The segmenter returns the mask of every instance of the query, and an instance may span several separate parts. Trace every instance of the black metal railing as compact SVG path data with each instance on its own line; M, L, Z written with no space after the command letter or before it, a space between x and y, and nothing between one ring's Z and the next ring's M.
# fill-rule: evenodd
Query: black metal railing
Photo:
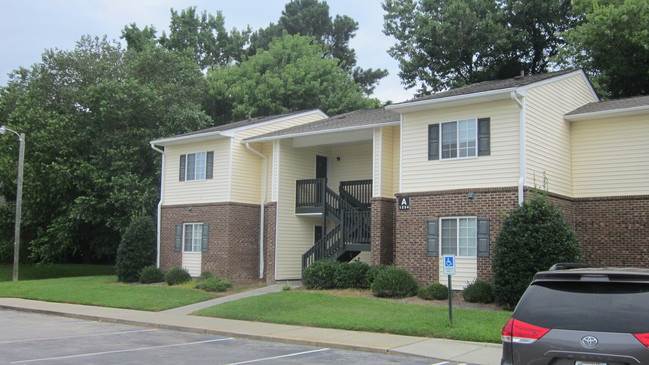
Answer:
M296 181L296 213L307 213L322 212L323 206L324 196L326 184L326 179L309 179L305 180L300 180Z
M339 187L340 196L345 200L360 210L369 210L371 205L372 191L372 179L367 180L341 181Z
M303 270L310 265L317 261L330 258L343 248L344 244L341 238L341 226L338 224L335 228L328 232L308 250L302 255L302 268Z

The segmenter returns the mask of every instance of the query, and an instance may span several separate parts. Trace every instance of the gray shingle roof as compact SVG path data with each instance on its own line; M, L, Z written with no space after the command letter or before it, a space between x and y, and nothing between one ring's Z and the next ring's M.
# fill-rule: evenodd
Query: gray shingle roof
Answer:
M553 72L526 76L521 76L513 78L500 80L493 80L469 85L462 87L441 92L413 99L403 102L392 104L395 105L401 105L416 102L435 99L478 93L496 90L514 88L529 85L541 81L566 74L576 71L578 69L571 69Z
M337 130L346 128L368 126L396 122L400 122L400 114L381 108L368 110L358 110L309 123L265 134L249 138L244 141L256 140L300 134L306 134L314 132L320 132Z
M621 99L593 102L582 106L566 114L568 116L573 115L593 113L617 110L649 106L649 96L641 96L637 97L633 97Z

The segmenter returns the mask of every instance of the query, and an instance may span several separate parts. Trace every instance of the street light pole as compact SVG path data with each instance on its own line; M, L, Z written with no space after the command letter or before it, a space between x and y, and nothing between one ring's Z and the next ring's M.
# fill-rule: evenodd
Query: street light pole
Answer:
M13 280L14 282L18 281L19 263L20 237L21 217L21 213L23 182L24 151L25 149L25 133L18 133L4 126L0 126L0 134L4 134L7 130L13 133L19 138L19 151L18 168L16 206L15 223L14 257L13 264Z

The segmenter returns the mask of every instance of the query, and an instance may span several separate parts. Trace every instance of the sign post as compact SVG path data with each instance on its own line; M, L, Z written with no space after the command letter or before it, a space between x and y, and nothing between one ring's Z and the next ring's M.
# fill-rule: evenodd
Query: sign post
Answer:
M453 255L442 255L444 267L443 268L443 273L448 276L448 289L449 311L449 320L452 324L452 293L453 295L452 286L452 275L456 275L455 256Z

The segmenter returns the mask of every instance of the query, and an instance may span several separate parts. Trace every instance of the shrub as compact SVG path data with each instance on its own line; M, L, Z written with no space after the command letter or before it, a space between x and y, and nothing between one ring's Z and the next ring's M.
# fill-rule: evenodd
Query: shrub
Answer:
M341 263L335 267L334 278L335 284L337 288L362 288L364 285L365 276L370 267L368 264L360 261L356 261L349 263Z
M145 267L154 264L156 259L156 225L154 220L150 217L143 216L134 218L125 231L118 247L116 261L116 274L119 282L135 282L139 280L139 272Z
M448 287L440 283L434 283L427 286L419 288L417 295L419 298L427 300L443 300L448 299Z
M200 276L199 279L199 281L207 280L208 279L216 277L211 272L207 271L203 271Z
M545 195L537 192L532 198L517 208L504 220L502 228L496 238L492 264L494 275L494 282L493 289L496 302L507 309L513 309L537 271L547 271L552 265L558 262L580 262L580 256L579 245L575 234L572 230L562 211L549 201Z
M481 303L490 303L494 301L493 290L491 284L483 281L475 281L463 289L462 296L466 302Z
M374 295L380 297L389 297L400 298L413 296L417 293L418 285L412 274L405 270L397 267L391 266L380 272L379 272L371 285L371 289Z
M312 264L305 269L302 278L302 282L305 288L318 290L325 289L331 289L335 288L335 275L336 267L341 264L334 261L322 260Z
M362 286L362 288L367 289L369 289L374 281L377 275L387 269L390 266L382 265L378 265L376 266L371 266L366 273L364 279Z
M164 272L160 269L153 265L147 266L142 269L139 274L139 281L144 284L164 282L165 278Z
M197 289L212 292L222 292L226 291L232 287L232 283L226 279L215 277L211 277L197 283L195 287Z
M165 280L169 286L174 285L181 284L192 280L191 276L187 270L179 267L175 267L168 271L165 275Z

